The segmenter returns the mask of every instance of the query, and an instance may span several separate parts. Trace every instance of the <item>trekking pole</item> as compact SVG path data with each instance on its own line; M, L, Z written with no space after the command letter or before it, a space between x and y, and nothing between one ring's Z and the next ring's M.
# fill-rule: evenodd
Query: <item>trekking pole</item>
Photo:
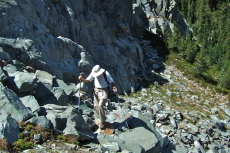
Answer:
M128 130L130 130L128 124L127 120L125 116L126 115L123 110L118 96L117 97L117 93L116 95L117 99L122 112L124 117L125 117L126 127L127 125Z
M80 81L79 94L78 109L79 112L80 108L80 99L81 95L80 97L81 87L81 79ZM80 73L80 75L81 75L81 74Z

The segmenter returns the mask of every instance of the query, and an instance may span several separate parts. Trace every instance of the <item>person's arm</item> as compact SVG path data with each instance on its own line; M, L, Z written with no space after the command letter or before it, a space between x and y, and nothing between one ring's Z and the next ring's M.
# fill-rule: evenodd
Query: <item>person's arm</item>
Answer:
M113 87L113 91L116 93L117 93L117 89L116 84L117 83L113 82L111 83Z
M107 80L111 85L112 83L113 90L116 94L117 93L117 89L115 81L113 80L109 72L107 70L106 73Z
M85 77L84 79L81 73L80 74L78 78L80 80L85 83L88 83L89 81L90 80L86 80Z

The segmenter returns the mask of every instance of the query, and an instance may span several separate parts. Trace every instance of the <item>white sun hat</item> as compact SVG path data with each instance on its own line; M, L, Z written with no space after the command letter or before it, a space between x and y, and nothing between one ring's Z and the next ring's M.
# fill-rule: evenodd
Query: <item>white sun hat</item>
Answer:
M92 70L92 73L93 77L96 77L102 74L105 70L106 69L102 69L99 65L95 65Z

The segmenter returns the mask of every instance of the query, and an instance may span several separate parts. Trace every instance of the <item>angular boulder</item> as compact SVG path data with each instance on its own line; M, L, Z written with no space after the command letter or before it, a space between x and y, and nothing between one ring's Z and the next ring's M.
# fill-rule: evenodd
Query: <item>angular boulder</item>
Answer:
M82 116L78 110L72 107L68 106L60 106L52 104L48 104L41 107L46 110L46 116L51 122L51 123L56 131L60 133L64 133L64 135L68 136L72 136L76 141L79 140L89 140L94 139L94 137L93 133L89 127L85 122L85 121Z
M18 71L14 73L14 81L19 90L19 92L24 92L28 91L33 90L33 86L35 82L35 75L32 73L20 72Z
M161 150L161 148L159 144L160 143L158 139L157 138L154 133L148 130L143 127L137 127L128 132L124 132L119 135L119 139L124 140L128 142L141 145L145 150L145 152L160 152Z
M6 114L2 114L2 111L0 114L0 138L2 139L6 139L6 141L10 144L14 143L13 142L18 140L20 131L19 132L19 127L15 119L14 119L10 116Z
M0 102L1 100L0 106L0 110L1 114L5 114L12 115L10 116L16 120L16 121L20 122L30 118L34 115L33 114L28 108L24 106L22 102L16 94L11 90L6 87L3 86L1 82L0 85Z
M34 97L35 96L29 95L21 98L20 99L24 105L28 108L30 108L30 109L33 113L37 113L40 112L40 107L37 101Z
M27 123L30 123L34 125L38 125L46 129L49 129L51 124L50 125L50 121L44 116L37 116L39 117L34 117L28 120Z
M108 144L113 145L115 141L115 143L117 143L120 149L120 150L126 152L124 151L135 153L144 153L145 151L145 150L141 145L137 143L133 143L128 141L122 140L115 136L116 137L112 137L108 135L100 134L97 137L97 139L101 145L105 148L108 148Z

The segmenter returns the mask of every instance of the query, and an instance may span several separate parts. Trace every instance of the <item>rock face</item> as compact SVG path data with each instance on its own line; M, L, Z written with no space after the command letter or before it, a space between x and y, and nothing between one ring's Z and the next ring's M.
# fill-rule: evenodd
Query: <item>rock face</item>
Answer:
M137 71L139 65L141 65L143 58L141 49L138 44L136 39L131 36L129 38L126 36L120 39L115 38L114 32L115 34L121 27L128 31L121 31L121 33L129 33L129 19L131 15L131 2L121 2L116 1L112 3L108 2L72 0L66 1L62 0L55 3L49 0L43 1L39 0L35 1L31 0L27 1L21 0L12 0L8 1L1 1L1 28L0 43L3 51L9 53L10 57L35 68L49 72L58 78L70 82L77 82L76 77L81 72L89 73L94 64L99 64L105 68L110 70L113 76L116 77L114 71L119 70L119 74L125 74L126 80L130 74L125 73L129 68L131 71L133 66ZM116 57L121 54L119 48L122 48L129 57L123 54L121 58ZM88 54L85 59L81 56L81 52ZM120 65L120 61L126 62ZM124 48L130 48L126 51Z
M165 32L166 31L173 32L174 25L173 22L179 23L178 24L179 29L183 36L186 36L187 30L188 28L190 33L192 33L192 29L191 29L186 21L183 17L178 10L178 8L177 4L175 0L147 0L137 0L133 5L133 9L135 13L134 22L136 22L146 28L153 33L162 36ZM145 22L142 21L145 19Z
M144 28L157 34L163 34L165 29L168 28L172 31L173 21L180 22L180 29L188 29L182 16L178 13L177 6L174 0L170 1L157 0L153 1L139 0L134 3L131 1L102 1L62 0L58 1L44 0L2 0L0 3L0 10L1 14L0 23L0 42L1 52L6 53L1 59L6 60L14 59L23 63L27 66L31 66L37 69L45 71L66 82L77 82L77 77L81 71L87 76L95 64L99 64L108 70L114 78L118 85L120 93L125 93L133 91L140 86L137 76L145 69L143 51L139 40L133 36L136 33L140 35ZM187 32L183 31L184 35Z

